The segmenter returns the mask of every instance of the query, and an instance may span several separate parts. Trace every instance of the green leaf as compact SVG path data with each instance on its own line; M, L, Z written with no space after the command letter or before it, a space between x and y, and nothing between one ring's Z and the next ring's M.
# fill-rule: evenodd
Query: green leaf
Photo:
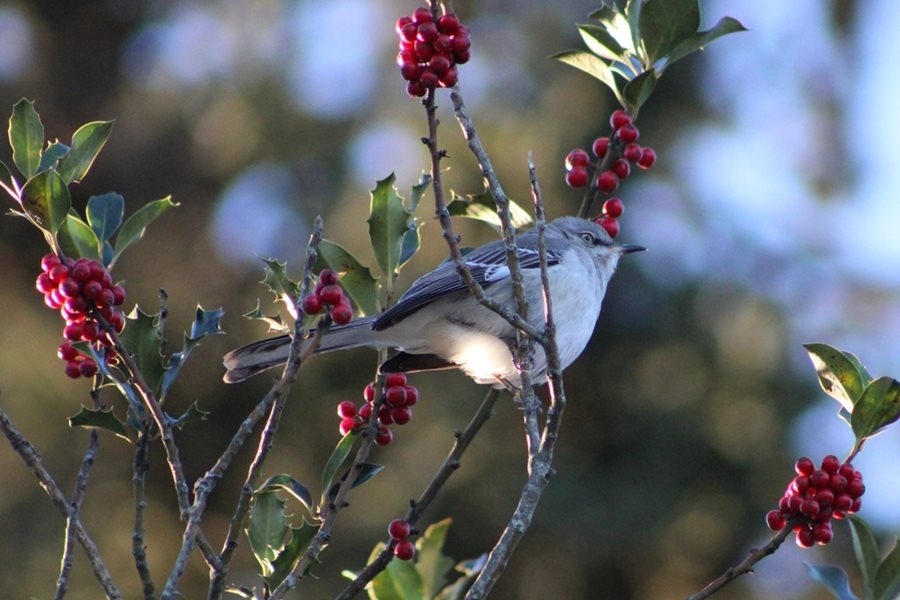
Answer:
M109 266L111 267L118 259L124 250L138 241L143 237L146 229L153 221L166 212L179 205L171 200L171 195L162 199L151 202L142 207L127 219L116 237L115 252Z
M313 525L303 519L301 527L295 528L291 527L291 540L271 563L272 569L271 575L266 578L269 588L274 589L291 573L308 546L318 531L319 526Z
M31 177L25 184L22 190L22 208L37 226L48 232L52 235L56 234L62 225L71 206L69 191L59 174L52 170L48 170Z
M609 4L605 4L588 15L589 17L598 21L609 33L613 38L624 50L633 55L637 54L635 44L639 37L633 34L629 21L623 13L619 11L616 6Z
M297 297L299 293L300 289L299 283L289 278L287 274L286 263L273 258L263 258L265 276L261 283L267 287L273 294L277 298L287 302Z
M86 211L87 221L95 233L101 244L107 242L123 222L124 208L124 199L120 194L114 193L91 196L88 201Z
M398 271L418 252L420 245L420 234L419 229L422 225L417 222L413 215L422 197L428 188L431 182L431 174L423 173L418 183L412 186L412 191L408 205L405 210L408 216L407 225L407 229L403 236L400 256L397 267Z
M304 505L312 515L313 509L313 503L312 496L308 488L289 475L283 473L271 477L264 482L254 493L258 493L281 490L287 492Z
M85 124L74 133L72 139L71 150L61 160L59 166L59 172L67 183L80 182L89 170L96 157L107 141L113 126L113 121L98 121Z
M824 391L839 402L846 410L853 412L853 406L862 393L863 389L862 377L856 365L843 352L825 344L803 344L817 372L820 384Z
M423 581L424 598L434 598L443 587L447 584L448 574L453 567L453 561L442 553L448 530L452 520L448 518L429 526L422 537L417 540L417 567Z
M185 334L183 347L181 351L171 355L167 363L163 377L160 392L160 399L164 398L168 390L180 371L193 349L199 345L202 339L208 335L215 335L224 333L220 326L220 321L225 311L220 308L209 311L204 310L202 306L198 305L190 334Z
M352 254L339 244L328 240L322 240L318 246L319 254L315 270L319 271L323 268L328 267L341 275L340 283L344 290L364 316L379 313L377 294L377 280L373 277L369 268L362 265Z
M447 207L451 216L458 216L478 220L488 224L499 233L501 229L501 224L496 212L495 203L489 191L486 189L479 193L463 196L451 191L451 200ZM519 228L529 225L533 222L531 215L510 199L509 208L512 223L514 227Z
M624 56L625 50L606 29L605 27L589 24L578 25L578 30L583 40L591 52L600 57L612 61L623 61L627 60Z
M873 436L886 426L900 419L900 382L890 377L881 377L868 384L854 406L851 418L851 426L856 437L861 440Z
M254 494L251 504L249 516L249 523L246 531L252 552L260 564L263 577L269 577L273 572L272 563L285 546L285 540L290 529L287 518L284 513L284 502L278 498L276 492L272 491Z
M171 426L181 429L188 424L195 422L206 421L210 413L199 408L199 403L195 400L182 415L174 419L170 419Z
M14 105L12 114L9 121L8 135L13 154L13 161L20 172L26 179L30 178L38 172L44 140L44 129L39 116L34 108L34 103L23 98Z
M66 255L74 258L85 257L94 260L100 260L98 248L99 243L94 232L91 227L71 212L66 218L58 233L59 244Z
M412 190L409 202L406 211L410 216L414 213L419 203L433 181L430 173L423 172L418 182L412 186Z
M864 520L854 515L850 515L847 520L850 526L855 557L863 576L866 598L872 598L872 593L879 564L879 555L875 538L870 528Z
M81 410L76 415L69 417L68 422L70 427L83 427L89 429L102 429L110 431L119 437L127 441L131 441L128 437L123 423L114 415L112 407L96 409L92 409L82 406Z
M60 158L66 154L69 150L69 146L61 143L58 140L52 143L48 143L48 147L43 151L38 169L38 172L50 169L55 169Z
M163 359L160 349L161 342L157 326L157 315L148 314L142 311L139 306L135 306L131 313L126 317L126 327L120 335L122 342L127 350L134 358L147 384L155 394L159 394L162 380L165 370L163 366Z
M804 562L805 565L811 577L826 587L837 600L858 600L851 590L848 577L845 571L839 567L827 565L814 565Z
M370 599L381 600L420 600L426 598L423 594L423 584L421 576L413 565L409 561L391 560L385 570L378 574L372 581L368 589ZM383 544L378 544L372 555L376 555L383 548Z
M841 351L841 354L855 366L860 375L863 388L869 384L873 379L873 378L862 364L858 357L854 354L846 351Z
M656 84L658 78L655 70L651 67L627 83L623 90L623 95L627 105L627 109L632 115L636 115L641 107L650 96Z
M481 557L460 562L455 566L454 570L464 575L450 585L444 588L435 598L435 600L463 600L466 592L471 584L485 566L487 559L487 553L480 556Z
M732 33L747 31L746 27L736 19L726 16L718 21L714 27L708 30L695 33L679 44L671 50L666 58L666 67L692 53L702 50L710 43L719 38Z
M621 103L622 98L613 73L609 65L600 58L589 52L572 50L573 51L563 51L550 57L582 71L599 80L612 90Z
M630 34L633 40L640 40L640 16L643 0L626 0L624 11L625 16L628 22Z
M350 488L353 489L360 486L368 481L383 470L384 466L371 463L363 463L359 465L359 473ZM333 502L337 495L341 484L346 480L351 470L347 470L340 478L338 482L333 485L329 491L327 497L329 502Z
M639 17L639 27L644 50L650 66L697 32L700 22L700 9L698 0L646 0L642 5Z
M241 315L242 317L253 320L260 320L266 322L269 328L267 332L275 332L286 333L291 331L291 330L279 314L267 315L262 311L259 299L257 299L257 304L254 309Z
M375 188L371 190L370 215L367 221L369 225L369 236L376 260L387 281L388 287L396 275L401 253L403 238L408 228L408 214L403 204L403 198L398 194L394 184L395 176L392 172L388 177L377 182Z
M329 458L323 471L322 478L323 502L327 492L330 490L336 472L348 457L356 438L352 432L346 435L340 440Z
M874 584L874 596L875 600L892 600L900 597L900 538L895 538L894 546L878 567Z

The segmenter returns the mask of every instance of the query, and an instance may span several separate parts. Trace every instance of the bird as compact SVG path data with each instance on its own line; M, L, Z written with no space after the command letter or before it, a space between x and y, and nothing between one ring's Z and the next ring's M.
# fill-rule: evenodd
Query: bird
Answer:
M381 313L356 319L344 325L332 325L321 339L317 353L364 346L378 349L393 348L398 351L379 366L380 372L411 372L458 368L477 383L512 389L521 388L521 377L512 357L517 331L506 319L479 303L462 280L453 261L449 259L415 281L393 306ZM598 222L566 215L545 225L545 242L550 297L561 368L566 368L581 354L591 338L610 279L623 255L646 250L644 246L616 243ZM469 252L464 258L473 276L489 298L513 311L516 304L503 240L494 240ZM228 353L222 361L227 370L223 380L232 384L287 361L291 335L282 335L247 344ZM527 322L539 332L545 325L545 310L541 283L537 228L533 228L515 237L528 310ZM545 376L548 368L545 352L539 344L535 346L530 372L533 383Z

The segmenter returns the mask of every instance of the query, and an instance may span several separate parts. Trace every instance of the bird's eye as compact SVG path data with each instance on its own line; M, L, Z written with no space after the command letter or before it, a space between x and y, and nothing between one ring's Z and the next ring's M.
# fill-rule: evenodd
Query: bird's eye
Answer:
M591 233L587 232L582 232L581 235L582 239L586 242L591 244L595 243L595 241L594 237Z

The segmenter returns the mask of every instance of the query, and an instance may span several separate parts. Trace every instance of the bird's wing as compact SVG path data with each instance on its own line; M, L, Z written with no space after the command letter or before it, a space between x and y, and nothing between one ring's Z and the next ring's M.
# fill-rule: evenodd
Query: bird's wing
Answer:
M446 295L468 290L456 270L455 262L448 259L431 272L416 280L409 289L399 299L395 305L380 315L373 325L373 330L380 330L388 327L408 316L422 307ZM509 269L506 263L506 252L502 240L496 240L478 248L465 256L465 261L469 268L474 279L485 289L498 282L509 278ZM534 248L519 246L518 251L520 266L523 271L540 268L539 252ZM560 253L548 249L547 254L548 266L557 264L561 257Z

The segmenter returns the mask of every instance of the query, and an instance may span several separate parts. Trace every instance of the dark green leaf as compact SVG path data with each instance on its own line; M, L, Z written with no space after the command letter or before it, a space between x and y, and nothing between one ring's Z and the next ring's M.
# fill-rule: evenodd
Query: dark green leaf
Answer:
M413 214L422 198L431 184L432 178L429 173L423 172L418 182L412 186L412 191L408 205L406 210L409 215Z
M416 253L420 246L420 234L419 230L420 224L416 223L414 219L410 217L410 227L405 233L403 237L400 257L397 267L399 271Z
M666 66L667 66L694 52L704 49L706 45L719 38L726 35L747 30L738 20L730 17L724 17L712 28L708 30L695 33L679 44L671 50L666 58Z
M115 253L113 246L107 241L102 244L102 260L101 262L108 267L111 263Z
M96 409L92 409L82 406L80 412L68 419L69 427L82 427L90 429L94 428L107 430L124 439L130 442L123 423L114 415L112 407Z
M370 215L368 219L370 240L376 260L386 280L392 281L396 274L400 258L404 234L408 229L408 214L403 204L403 200L398 193L394 185L395 175L392 173L386 178L377 182L375 188L371 190Z
M827 565L813 565L804 562L811 577L826 587L837 600L858 600L850 588L848 577L845 571L839 567Z
M69 147L58 140L52 143L48 143L48 147L43 151L38 169L38 172L56 168L57 164L57 161L69 151Z
M196 401L189 406L189 407L181 416L170 420L170 425L180 429L189 424L195 422L206 421L210 413L199 408L199 403Z
M385 570L380 573L372 580L369 592L369 597L378 600L421 600L426 597L423 594L423 583L421 577L413 564L407 561L392 560L387 566ZM373 552L373 556L382 550L383 544L378 544Z
M110 266L116 262L124 250L141 239L148 225L164 213L179 205L171 200L171 196L162 199L150 202L138 210L125 221L116 239L115 250Z
M13 161L20 172L26 179L30 178L38 172L44 140L44 129L39 116L34 108L34 103L23 98L14 105L12 114L9 121L9 139L13 154Z
M182 351L172 354L169 358L163 378L160 393L160 399L164 398L168 390L180 371L193 349L200 344L202 338L208 335L222 334L225 332L220 327L220 320L225 313L222 308L207 311L198 305L194 321L192 325L190 334L185 335Z
M455 192L451 192L451 200L447 207L451 216L458 216L478 220L488 224L499 233L501 229L501 224L496 212L495 203L489 191L486 189L477 194L470 194L463 197ZM512 223L514 227L518 228L530 225L533 221L529 213L513 201L509 200L509 209Z
M691 36L697 32L700 22L700 10L698 0L647 0L643 3L639 19L639 26L644 49L650 66Z
M253 493L282 490L290 494L305 506L312 515L313 509L313 500L309 489L288 474L279 474L268 479Z
M285 546L285 540L290 529L289 523L284 513L284 502L278 498L275 491L254 494L251 504L249 516L249 523L246 531L252 552L260 564L263 577L269 577L273 571L272 563Z
M627 109L632 115L636 115L641 107L650 96L656 84L658 78L655 70L651 67L627 83L624 88L623 95L627 105Z
M448 518L429 526L422 537L417 542L417 567L423 582L424 598L433 598L447 584L448 574L454 565L453 561L442 553L448 530L452 520Z
M25 184L22 190L22 208L34 222L38 226L54 236L62 225L71 206L69 191L60 176L54 170L48 170L40 173L29 179Z
M287 276L286 263L273 258L269 259L263 258L265 265L265 275L264 279L261 283L267 287L273 294L277 298L287 303L298 296L300 289L299 283Z
M59 172L67 183L79 182L84 178L98 154L105 144L110 134L113 125L113 121L98 121L85 124L73 134L70 152L63 157L59 165Z
M160 350L161 341L157 327L157 315L151 315L144 312L137 306L131 312L127 317L126 326L120 337L129 354L133 356L147 384L155 394L159 395L162 379L164 374L163 359Z
M843 352L825 344L804 344L818 376L820 384L825 392L842 404L848 411L852 412L854 404L862 394L863 386L860 373L856 366Z
M900 419L900 382L890 377L881 377L868 384L854 406L851 417L851 426L857 438L862 439L873 436L886 426Z
M272 562L272 573L266 580L270 589L277 587L292 571L310 543L318 531L319 526L311 525L304 518L300 528L290 528L292 535L290 541Z
M351 432L344 436L337 445L329 458L323 471L322 478L323 502L327 491L331 489L332 482L337 471L347 458L357 437Z
M866 597L871 598L879 562L879 555L875 538L871 530L865 521L854 515L850 515L847 520L850 526L855 557L863 576Z
M569 65L586 73L599 80L612 90L621 103L622 98L612 71L609 65L600 58L591 53L584 51L564 51L551 56L552 58Z
M590 51L601 58L613 61L622 61L627 60L624 56L625 50L606 29L605 27L589 24L580 24L578 28L580 35Z
M94 260L99 260L98 241L94 232L91 227L71 212L66 218L58 233L58 240L63 251L67 256L75 258L84 257Z
M220 308L209 310L203 309L201 305L198 305L193 323L192 322L190 337L195 340L197 340L209 335L216 335L225 333L221 328L220 323L221 319L224 315L224 310Z
M105 243L122 224L124 211L124 198L118 193L107 193L106 194L91 196L88 201L86 211L87 221L101 243Z
M874 596L875 600L894 600L900 596L900 538L895 538L894 546L879 566L876 575L874 585Z
M359 467L359 473L350 488L351 489L358 487L365 483L384 469L384 466L371 463L362 463ZM340 477L339 482L334 484L330 489L327 497L330 502L335 499L339 490L340 486L347 478L349 474L349 469Z
M337 243L327 240L322 240L318 246L319 254L315 270L319 271L323 268L328 267L341 275L340 283L344 290L364 316L379 313L377 294L377 281L372 275L368 267L363 266L351 253Z
M257 298L257 304L255 309L241 315L242 317L253 320L261 320L267 323L269 328L268 332L277 332L286 333L290 331L290 329L283 319L278 314L268 315L264 314L262 310L260 301Z

